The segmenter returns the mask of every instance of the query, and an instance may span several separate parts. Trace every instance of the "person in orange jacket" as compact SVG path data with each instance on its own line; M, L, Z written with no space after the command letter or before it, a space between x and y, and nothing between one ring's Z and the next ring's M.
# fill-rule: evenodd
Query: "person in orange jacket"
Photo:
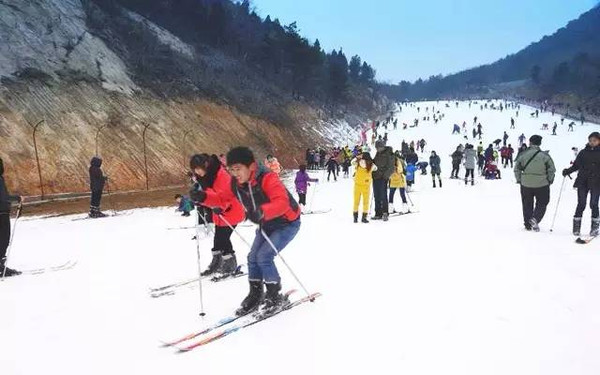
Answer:
M270 171L275 173L278 175L280 174L282 169L280 164L276 158L275 157L271 155L267 155L267 157L265 161L265 166L267 166L270 170Z

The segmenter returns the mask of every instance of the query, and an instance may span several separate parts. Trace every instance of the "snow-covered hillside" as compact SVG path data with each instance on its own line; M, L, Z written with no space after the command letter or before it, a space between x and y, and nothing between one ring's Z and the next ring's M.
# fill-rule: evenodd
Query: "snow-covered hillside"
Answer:
M523 230L519 189L510 170L502 168L503 180L488 181L480 179L474 187L446 178L442 189L432 189L430 176L419 177L411 197L419 213L391 218L388 223L352 224L352 180L326 183L323 173L312 173L321 179L314 192L313 209L333 209L329 214L303 216L301 232L283 254L309 290L323 293L321 298L189 353L176 356L172 349L159 348L160 343L199 330L233 312L247 292L247 281L242 278L216 284L204 283L206 317L200 319L198 291L195 287L185 288L175 295L151 299L148 288L194 277L197 271L193 230L168 230L175 227L193 225L193 219L179 217L172 208L135 210L113 218L73 221L73 217L25 220L18 224L10 265L25 270L77 260L75 269L35 276L22 276L0 282L0 366L2 374L287 374L403 374L592 375L600 373L600 303L596 297L600 286L600 255L598 243L576 246L569 230L576 199L571 182L566 183L554 233L548 232L563 178L558 174L552 189L552 200L539 234ZM508 130L513 111L480 111L478 105L446 106L442 103L419 103L398 113L399 130L390 130L390 144L398 149L402 140L427 139L425 158L432 149L442 156L442 176L450 177L450 154L464 138L451 135L453 123L472 122L475 115L483 125L485 146L508 131L514 147L519 135L543 134L542 149L549 150L559 171L573 159L571 146L583 147L589 133L600 129L594 124L577 125L573 134L560 125L557 137L540 130L542 124L561 120L545 113L532 120L526 107L522 107L514 130ZM421 121L420 127L401 131L403 121L411 125L418 105L423 110L434 105L447 115L439 124ZM211 239L204 239L200 245L205 266L210 258ZM232 237L240 260L249 252L242 240ZM280 262L284 288L298 287ZM243 226L239 232L250 241L254 236L254 228ZM589 230L589 210L584 217L584 231Z

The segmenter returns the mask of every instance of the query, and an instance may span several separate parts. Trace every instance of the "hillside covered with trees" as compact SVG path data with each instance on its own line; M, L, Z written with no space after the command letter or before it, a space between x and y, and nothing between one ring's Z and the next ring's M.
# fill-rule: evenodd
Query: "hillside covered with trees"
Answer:
M553 34L545 37L520 51L493 63L446 76L439 75L430 77L426 80L420 79L413 83L403 81L396 85L384 85L381 90L397 100L412 100L426 98L430 99L456 97L480 97L504 95L517 96L533 100L547 100L557 102L565 102L574 106L585 106L600 113L600 6L596 6Z
M388 100L378 92L374 69L359 56L347 57L342 49L324 51L318 40L310 41L304 37L296 23L282 25L275 16L259 17L249 1L211 0L5 0L0 2L0 45L0 156L10 164L6 177L11 190L30 195L86 191L88 187L88 167L90 158L98 152L103 158L115 190L131 190L169 186L185 182L186 157L193 152L223 153L231 146L243 144L252 147L261 158L270 153L278 154L284 166L297 167L307 147L323 146L355 138L357 126L388 112ZM40 126L33 137L33 126Z

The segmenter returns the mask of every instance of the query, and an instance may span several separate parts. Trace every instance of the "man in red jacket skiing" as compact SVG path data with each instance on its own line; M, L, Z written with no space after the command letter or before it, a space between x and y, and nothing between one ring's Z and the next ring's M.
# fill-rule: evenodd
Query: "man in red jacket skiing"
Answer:
M233 179L231 189L245 210L247 219L259 225L251 250L248 256L248 269L250 289L249 293L236 313L240 315L245 315L257 309L264 302L265 309L277 308L285 303L285 298L281 293L281 280L274 259L277 251L282 251L293 239L299 231L301 210L298 204L282 183L277 174L258 164L251 150L246 147L237 147L230 150L227 155L227 164ZM267 287L264 295L263 284ZM271 243L276 249L272 248Z

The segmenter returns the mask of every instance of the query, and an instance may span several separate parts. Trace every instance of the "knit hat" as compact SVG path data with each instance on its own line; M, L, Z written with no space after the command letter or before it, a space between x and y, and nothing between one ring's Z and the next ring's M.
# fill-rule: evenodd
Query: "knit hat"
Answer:
M588 139L592 138L596 138L596 139L600 140L600 133L598 132L594 132L589 135Z
M540 146L542 142L542 137L538 135L534 135L530 137L529 141L531 145Z

